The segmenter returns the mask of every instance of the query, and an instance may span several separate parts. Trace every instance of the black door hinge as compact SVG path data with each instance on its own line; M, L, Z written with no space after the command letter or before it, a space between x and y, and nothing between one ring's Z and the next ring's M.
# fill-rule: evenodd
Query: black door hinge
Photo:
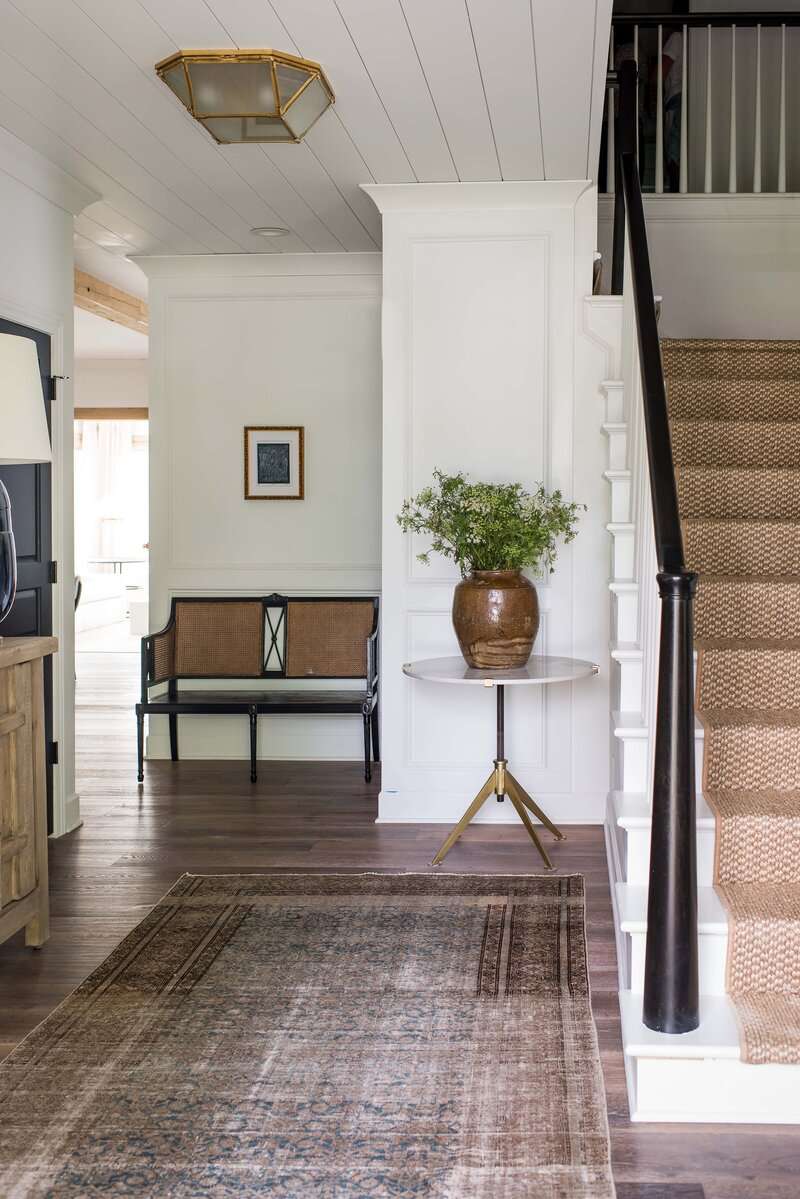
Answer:
M57 765L59 762L59 744L56 740L50 743L49 761L51 765Z
M51 561L49 564L49 582L55 585L58 581L58 565L56 561Z

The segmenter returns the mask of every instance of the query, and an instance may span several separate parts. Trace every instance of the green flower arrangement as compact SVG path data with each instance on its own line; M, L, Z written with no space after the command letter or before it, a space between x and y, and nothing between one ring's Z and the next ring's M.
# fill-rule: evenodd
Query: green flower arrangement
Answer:
M576 536L578 513L587 509L585 505L565 502L559 489L548 493L542 484L529 493L519 483L501 484L470 482L465 474L447 475L435 469L433 484L425 488L414 498L405 500L397 520L404 533L424 533L432 538L431 551L417 555L421 562L428 563L430 552L436 552L456 561L463 578L473 571L519 570L526 568L541 572L554 570L557 542L569 543Z

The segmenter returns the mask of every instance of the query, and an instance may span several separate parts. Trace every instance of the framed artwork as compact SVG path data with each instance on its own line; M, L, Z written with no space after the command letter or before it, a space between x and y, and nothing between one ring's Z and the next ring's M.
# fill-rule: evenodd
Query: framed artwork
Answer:
M304 499L304 431L303 427L265 427L244 427L244 499Z

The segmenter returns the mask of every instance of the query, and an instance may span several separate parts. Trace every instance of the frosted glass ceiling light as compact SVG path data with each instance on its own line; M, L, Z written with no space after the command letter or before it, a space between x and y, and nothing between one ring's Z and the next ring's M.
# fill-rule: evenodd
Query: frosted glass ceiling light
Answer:
M201 123L218 143L299 142L335 99L331 86L318 63L272 50L203 50L181 51L155 64L155 71L196 120Z

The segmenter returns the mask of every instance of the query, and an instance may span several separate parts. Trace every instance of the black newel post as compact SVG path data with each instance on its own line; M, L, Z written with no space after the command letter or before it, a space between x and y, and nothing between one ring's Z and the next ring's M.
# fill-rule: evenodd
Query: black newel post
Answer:
M699 1026L694 730L692 605L697 575L687 571L657 575L661 602L660 657L657 702L651 848L643 1010L643 1021L648 1028L665 1033L685 1033Z

